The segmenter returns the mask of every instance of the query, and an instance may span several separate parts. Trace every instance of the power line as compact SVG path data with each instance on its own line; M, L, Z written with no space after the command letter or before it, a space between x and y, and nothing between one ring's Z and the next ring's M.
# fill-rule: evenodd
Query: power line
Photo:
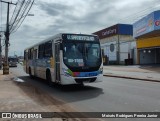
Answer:
M12 15L11 19L9 23L11 23L12 20L15 12L16 12L17 4ZM18 2L17 1L17 3L18 3Z
M13 29L10 30L11 32L15 30L15 29L18 25L20 21L21 21L23 17L27 15L28 14L24 15L27 9L27 8L29 5L31 1L28 0L26 4L25 6L24 4L23 10L20 11L23 11L19 14L21 14L19 18L18 17L12 25L15 25Z
M14 32L17 31L17 30L21 25L25 18L28 14L34 2L34 0L28 0L26 3L25 0L23 0L21 4L20 5L19 9L15 17L13 17L12 17L13 22L11 22L10 31L11 34L14 30ZM15 9L17 9L16 7ZM14 21L13 19L14 18Z
M2 1L1 4L1 24L0 22L1 26L0 25L1 28L1 32L2 30Z
M10 31L11 30L15 22L18 17L23 5L25 1L26 0L23 0L22 3L21 3L17 13L15 17L13 22L12 23L10 27ZM19 2L19 1L18 0L18 2ZM16 8L15 7L15 9L16 9Z
M151 4L153 6L147 7L149 8L144 9L141 11L135 13L131 15L127 16L123 19L118 20L120 21L125 21L129 20L130 22L128 23L132 23L132 24L136 21L148 14L150 12L159 8L160 8L160 6L154 6L156 5L160 5L159 0L155 0L151 2L155 3L157 3L153 5Z
M26 14L17 28L16 28L16 30L14 29L14 30L12 30L11 32L14 33L18 30L18 28L20 27L24 20L25 20L26 17L27 16L34 2L34 0L32 2ZM15 30L15 31L14 31Z

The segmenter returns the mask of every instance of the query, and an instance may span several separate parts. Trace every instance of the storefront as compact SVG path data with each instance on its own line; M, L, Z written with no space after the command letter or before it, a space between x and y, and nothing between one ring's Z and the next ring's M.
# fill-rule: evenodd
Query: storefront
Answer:
M138 55L137 53L137 58L138 64L160 64L160 11L155 11L146 16L140 20L133 24L133 35L136 39L137 49Z
M102 51L104 59L104 64L125 64L125 61L128 59L132 60L132 62L130 61L133 65L136 55L137 55L136 50L136 43L133 38L133 29L132 25L124 24L117 24L99 31L92 33L99 36L102 49Z

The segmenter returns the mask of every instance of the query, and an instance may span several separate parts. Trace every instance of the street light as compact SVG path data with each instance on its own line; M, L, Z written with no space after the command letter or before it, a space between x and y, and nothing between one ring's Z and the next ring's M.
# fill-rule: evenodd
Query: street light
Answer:
M148 50L148 53L151 53L151 50Z
M146 53L146 50L142 51L145 53Z

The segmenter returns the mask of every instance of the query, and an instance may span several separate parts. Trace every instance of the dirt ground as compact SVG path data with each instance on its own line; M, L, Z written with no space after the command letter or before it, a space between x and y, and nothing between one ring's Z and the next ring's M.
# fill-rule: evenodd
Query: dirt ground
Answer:
M25 82L17 81L16 80L14 76L12 74L8 75L3 75L1 69L0 72L0 111L3 112L64 112L63 114L64 116L65 117L65 112L78 112L76 110L71 108L61 101L52 97L41 90L32 86L32 85ZM23 119L24 120L29 120L36 121L34 120L54 121L95 121L99 119L80 118L44 118L46 119ZM12 120L15 121L21 121L22 119L9 119L5 119L8 121Z

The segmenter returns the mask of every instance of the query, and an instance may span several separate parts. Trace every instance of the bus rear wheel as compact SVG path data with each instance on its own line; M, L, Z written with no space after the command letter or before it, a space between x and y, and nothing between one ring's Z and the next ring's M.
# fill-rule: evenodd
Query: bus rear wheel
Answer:
M84 86L84 83L79 83L78 85L82 87Z
M51 77L51 75L50 71L47 71L46 74L46 78L49 85L50 86L54 85L53 84Z
M29 75L32 79L33 77L33 75L31 73L31 68L29 68Z

